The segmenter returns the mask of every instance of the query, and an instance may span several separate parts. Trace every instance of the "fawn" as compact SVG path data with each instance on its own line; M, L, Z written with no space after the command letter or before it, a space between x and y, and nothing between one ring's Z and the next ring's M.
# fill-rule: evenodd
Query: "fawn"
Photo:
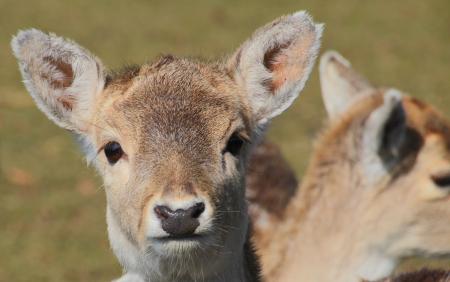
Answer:
M267 248L262 250L262 268L268 281L320 281L346 282L381 279L390 275L401 259L410 256L431 256L448 255L450 251L450 122L430 106L397 90L375 88L364 78L353 70L348 61L335 52L327 52L320 60L320 76L323 99L330 121L318 139L308 168L298 192L291 200L283 220L273 227L275 238ZM392 279L401 282L404 277L434 277L439 272L423 272Z
M258 261L251 246L244 181L246 158L268 122L288 108L303 88L317 56L323 26L314 23L309 15L303 11L280 18L260 28L227 59L211 63L169 56L162 57L153 62L108 76L100 60L74 42L33 29L19 32L12 40L12 49L18 61L25 85L39 108L56 124L75 133L83 145L88 161L93 164L103 179L107 198L107 217L109 238L113 250L124 269L123 281L259 281Z

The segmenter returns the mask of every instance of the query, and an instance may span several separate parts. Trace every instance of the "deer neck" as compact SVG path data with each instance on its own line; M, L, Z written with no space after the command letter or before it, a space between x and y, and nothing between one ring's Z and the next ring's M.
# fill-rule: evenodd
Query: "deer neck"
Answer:
M363 182L351 158L327 159L321 154L321 158L313 157L312 161L297 195L293 199L287 211L285 220L278 233L274 238L279 238L279 242L275 242L272 251L274 262L269 265L270 271L267 278L272 281L288 281L347 282L379 279L391 273L396 265L396 260L387 255L387 248L383 235L373 224L374 216L367 212L370 203L375 201L376 194L370 195L367 191L369 187L361 187ZM337 151L331 150L335 153L330 156L336 156Z

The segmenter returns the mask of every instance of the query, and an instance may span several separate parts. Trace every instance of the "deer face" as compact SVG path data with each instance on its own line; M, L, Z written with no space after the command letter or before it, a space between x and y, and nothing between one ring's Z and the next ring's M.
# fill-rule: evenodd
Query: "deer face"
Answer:
M255 129L247 106L241 100L241 90L224 71L209 66L173 58L164 58L153 64L141 67L125 89L116 84L120 77L113 79L105 90L106 101L99 101L100 110L94 119L93 131L99 148L96 163L104 178L111 212L119 222L126 223L134 239L142 246L149 244L163 253L168 249L194 247L203 241L210 244L224 245L223 239L228 226L246 230L243 174L246 154Z
M406 95L401 102L401 106L404 110L405 124L405 135L404 140L399 140L401 145L394 151L398 151L398 164L390 169L392 176L390 182L385 186L382 198L386 201L394 198L397 205L390 204L384 208L391 208L392 219L395 229L391 230L391 237L394 232L402 234L401 239L390 247L388 251L397 256L424 255L431 256L450 254L450 139L450 123L430 106ZM385 135L391 130L386 126ZM391 167L390 163L387 167Z
M277 20L259 29L224 63L209 64L168 57L115 76L105 77L101 62L75 43L35 30L22 31L13 40L12 45L28 89L41 110L57 124L78 134L85 145L88 159L94 163L104 180L108 203L108 219L111 233L120 233L122 241L126 241L142 254L150 252L165 256L192 256L193 248L199 253L221 252L224 248L241 248L246 237L247 221L243 178L246 154L260 131L269 120L283 111L291 104L305 84L317 54L322 27L314 24L309 16L301 12Z
M322 92L327 111L332 121L328 137L324 137L325 142L332 141L334 145L322 144L330 150L335 150L335 155L341 155L340 174L336 179L347 179L344 191L338 196L346 199L346 207L352 206L362 228L355 233L361 232L361 241L370 242L370 248L376 252L394 260L413 255L440 255L450 253L450 123L427 104L405 95L394 89L376 89L351 69L349 63L336 53L328 53L321 59L321 78ZM363 273L362 276L369 280L378 278Z

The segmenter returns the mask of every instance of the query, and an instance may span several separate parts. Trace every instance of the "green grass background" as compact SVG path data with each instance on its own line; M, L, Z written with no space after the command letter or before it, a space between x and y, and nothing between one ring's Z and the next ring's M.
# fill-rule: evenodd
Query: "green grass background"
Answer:
M326 23L323 49L337 49L353 62L354 66L377 84L397 87L435 105L446 113L450 110L450 0L383 0L371 1L353 0L331 1L322 0L268 1L230 1L124 1L94 0L72 1L50 0L35 1L17 0L0 0L0 198L0 281L106 281L118 276L121 270L108 246L105 219L105 198L98 177L87 167L70 135L51 123L37 109L21 84L18 69L9 47L11 36L19 29L34 27L72 38L98 55L108 67L115 68L127 63L140 63L162 53L215 58L231 52L256 28L280 15L303 9L309 10L316 20ZM319 94L317 67L300 98L289 111L274 122L269 133L269 138L281 146L283 151L300 176L303 171L311 149L311 143L325 115ZM430 261L410 261L406 268L417 267ZM446 261L435 262L439 265L446 265Z

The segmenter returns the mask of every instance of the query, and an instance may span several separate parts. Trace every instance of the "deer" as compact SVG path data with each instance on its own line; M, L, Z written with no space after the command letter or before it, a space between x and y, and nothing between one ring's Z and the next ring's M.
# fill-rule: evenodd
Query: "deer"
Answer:
M450 254L450 122L433 107L396 89L375 87L364 77L355 71L347 60L335 51L328 51L321 57L319 70L323 101L328 115L328 121L318 138L307 169L298 192L290 199L283 219L272 223L272 241L267 247L255 241L256 247L260 249L263 275L268 281L308 281L327 282L380 281L391 275L398 264L404 258L415 256L440 256ZM447 272L429 270L396 277L392 276L385 281L406 281L403 279L448 279Z
M298 96L309 76L318 53L323 26L317 23L304 11L281 17L256 30L231 56L211 62L166 55L148 63L114 72L107 72L102 62L87 50L73 41L35 29L19 31L11 43L26 88L40 110L58 126L73 133L81 143L88 163L94 166L103 180L107 203L106 215L110 245L123 269L123 276L116 281L260 281L259 264L252 245L245 193L245 169L248 155L261 137L269 122L288 108Z

